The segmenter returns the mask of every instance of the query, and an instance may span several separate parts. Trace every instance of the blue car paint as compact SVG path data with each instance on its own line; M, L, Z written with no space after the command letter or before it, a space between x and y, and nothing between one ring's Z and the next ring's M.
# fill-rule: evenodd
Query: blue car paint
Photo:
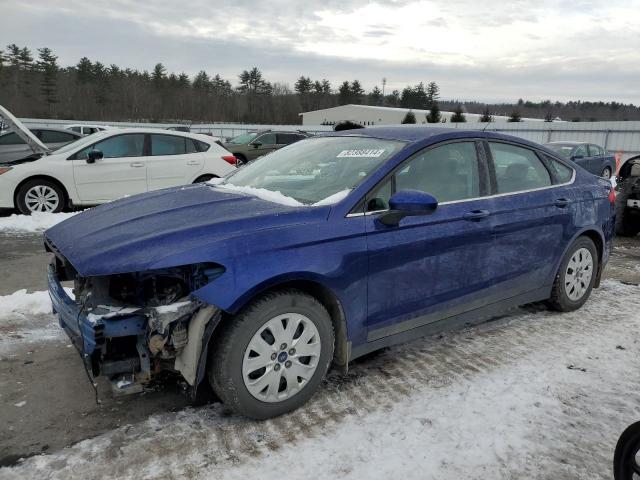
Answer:
M603 264L607 261L612 239L612 208L607 200L608 184L577 168L574 184L523 194L487 197L467 202L439 206L433 215L404 218L398 227L383 226L372 216L347 216L369 190L413 153L440 142L461 139L496 139L527 146L555 157L555 153L531 142L497 133L409 127L360 129L354 134L407 141L407 145L361 183L344 199L331 207L289 207L203 184L157 191L106 204L80 214L44 232L47 239L69 261L81 276L99 276L207 262L223 265L227 272L192 295L233 314L260 292L287 282L304 280L318 283L333 293L341 305L346 321L347 339L353 346L353 357L366 351L366 344L400 331L412 322L442 324L442 311L457 315L486 304L498 306L510 299L534 301L548 297L560 260L573 239L587 230L604 244ZM492 214L477 222L464 219L470 211L487 209ZM567 197L569 204L558 208L555 201ZM354 135L352 130L328 135Z

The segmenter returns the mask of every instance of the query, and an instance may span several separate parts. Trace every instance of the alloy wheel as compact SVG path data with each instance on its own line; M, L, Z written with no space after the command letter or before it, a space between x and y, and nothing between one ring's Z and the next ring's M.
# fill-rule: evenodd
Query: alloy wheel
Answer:
M52 212L56 210L60 202L59 194L52 188L46 185L35 185L26 192L24 200L27 209L32 212Z
M581 248L575 251L568 263L565 273L564 283L565 287L565 291L570 300L574 301L578 301L584 296L588 289L593 275L594 262L590 251L586 248Z
M254 334L245 350L242 368L242 374L245 386L252 396L262 401L271 403L285 401L300 392L313 376L317 368L321 350L320 336L317 327L307 316L297 313L285 313L270 319Z

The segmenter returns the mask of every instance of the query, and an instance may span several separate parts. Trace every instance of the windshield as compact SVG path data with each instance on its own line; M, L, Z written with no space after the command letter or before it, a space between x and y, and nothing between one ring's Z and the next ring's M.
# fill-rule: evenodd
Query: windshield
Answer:
M545 146L561 156L565 158L569 158L574 148L574 145L568 144L548 144Z
M258 132L251 132L253 133L248 133L237 136L228 141L228 143L233 144L247 144L253 140L258 134Z
M75 150L90 144L94 143L99 140L103 137L110 134L106 131L96 133L80 138L77 140L67 144L62 147L55 150L54 153L57 154L64 154Z
M405 142L353 136L311 138L297 142L251 162L228 177L221 183L241 187L248 187L278 192L305 204L314 204L339 193L351 190L385 161L404 147Z

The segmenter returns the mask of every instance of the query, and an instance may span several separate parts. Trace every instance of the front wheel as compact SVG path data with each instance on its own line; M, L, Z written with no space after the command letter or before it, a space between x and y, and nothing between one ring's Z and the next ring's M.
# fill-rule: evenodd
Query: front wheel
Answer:
M581 236L571 245L562 261L554 282L551 296L548 302L552 309L565 312L576 310L582 306L590 296L595 280L598 267L598 254L594 242L586 236Z
M613 465L615 480L632 480L635 474L640 476L640 465L638 460L640 452L640 421L628 427L622 434L618 441L615 449Z
M612 175L612 171L610 167L605 167L602 172L601 175L601 177L608 180L610 179Z
M333 357L334 339L333 329L330 317L323 305L313 297L297 290L286 290L265 295L254 301L234 318L224 325L214 345L210 359L209 379L214 391L223 402L238 413L254 419L265 419L284 414L301 406L314 394L323 378Z
M25 215L30 215L35 212L58 213L64 209L66 199L64 191L55 183L51 181L43 179L35 179L27 182L19 189L16 200L17 206L20 212Z

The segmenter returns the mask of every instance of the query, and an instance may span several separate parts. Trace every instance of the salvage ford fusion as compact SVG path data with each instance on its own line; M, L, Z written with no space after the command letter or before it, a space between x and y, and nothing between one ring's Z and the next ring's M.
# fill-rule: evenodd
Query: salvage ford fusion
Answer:
M302 140L251 163L216 184L198 184L134 196L83 212L45 232L45 247L56 255L49 269L49 291L61 324L79 349L91 374L109 376L116 391L137 392L164 369L180 374L194 392L206 377L220 399L237 411L252 418L267 418L295 409L311 397L331 364L345 371L349 361L370 351L425 335L478 322L509 307L542 300L561 312L579 308L598 284L612 246L614 196L610 183L590 174L539 145L496 133L408 127L362 129ZM63 281L73 281L75 298L71 300L62 287Z

